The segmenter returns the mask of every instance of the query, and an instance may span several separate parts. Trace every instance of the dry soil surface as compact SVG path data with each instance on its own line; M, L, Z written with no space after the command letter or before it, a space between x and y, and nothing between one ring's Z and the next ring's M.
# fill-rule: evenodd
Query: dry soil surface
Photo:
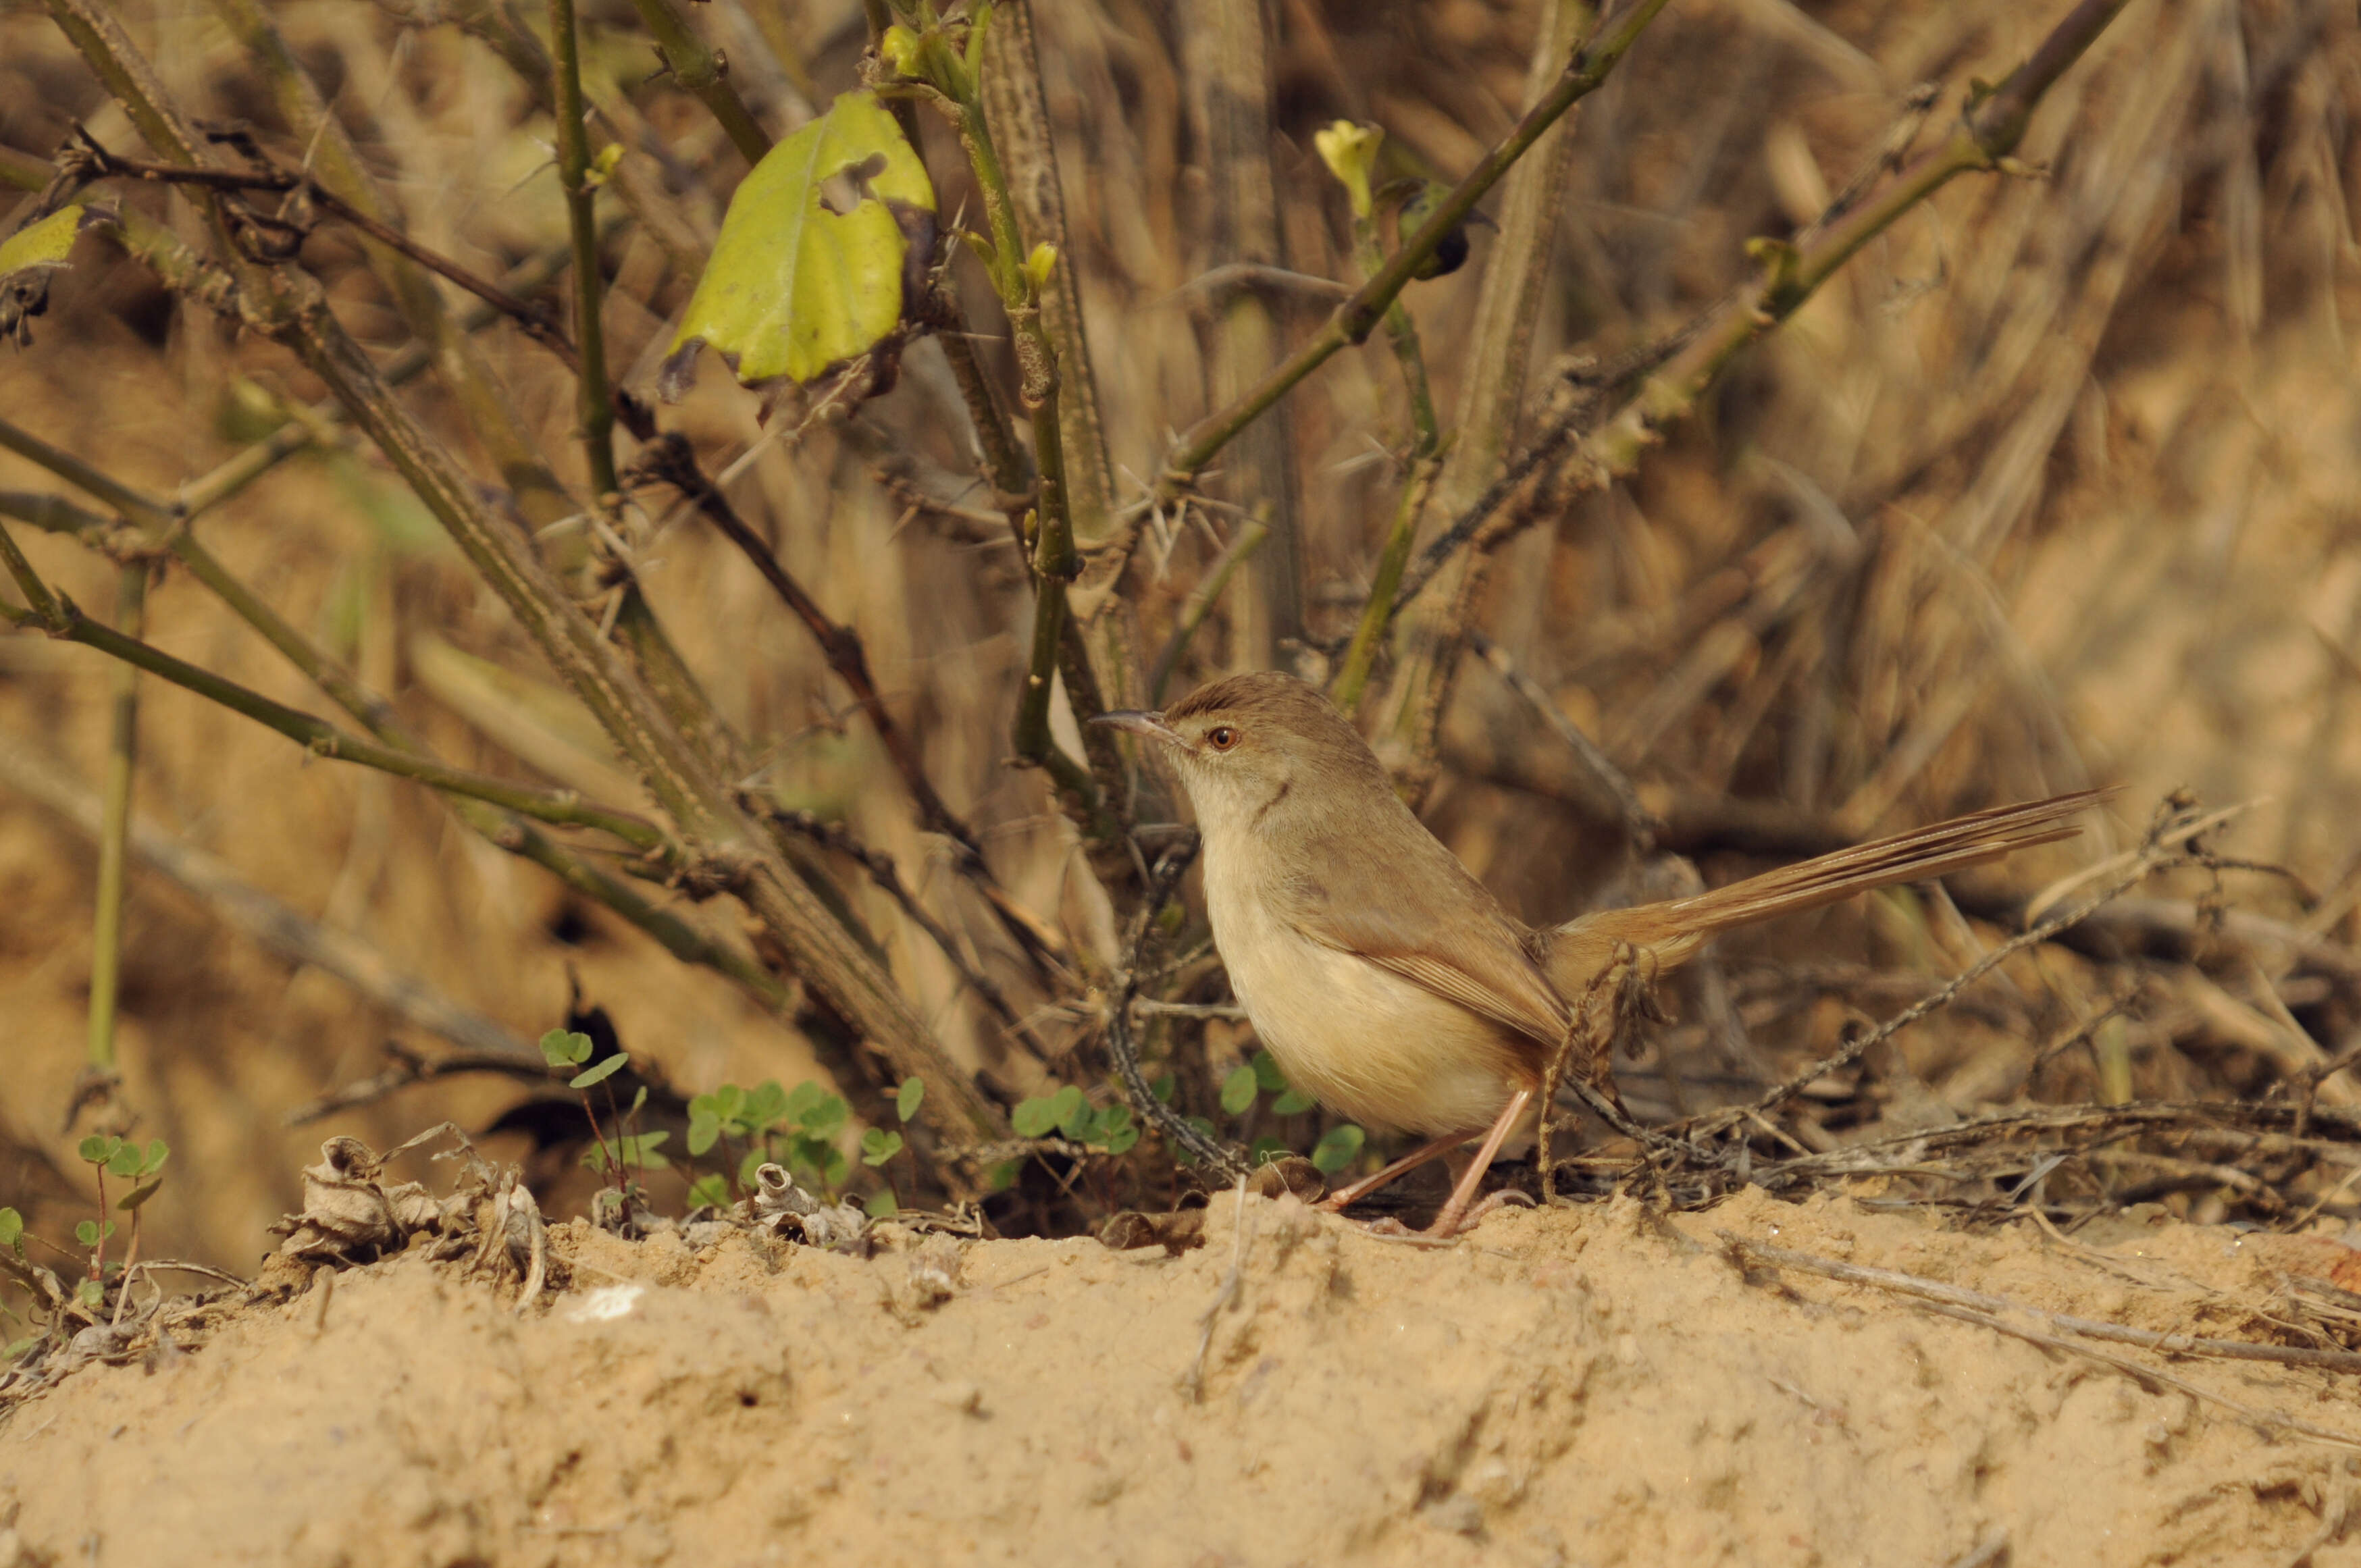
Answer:
M2352 1256L2339 1241L2129 1221L2070 1241L2021 1224L1981 1233L1838 1199L1794 1206L1751 1195L1704 1213L1666 1217L1631 1201L1495 1215L1462 1245L1440 1251L1370 1236L1289 1199L1215 1201L1197 1251L1114 1252L1091 1240L957 1243L885 1229L874 1256L854 1257L732 1233L699 1249L675 1236L629 1244L575 1224L554 1233L573 1283L530 1305L412 1255L246 1313L194 1351L78 1373L18 1409L0 1431L0 1552L39 1563L477 1564L853 1563L1768 1564L2361 1563L2342 1531L2361 1465L2351 1448L2258 1417L2361 1434L2352 1378L2275 1365L2056 1348L1938 1314L1888 1291L1735 1262L1730 1236L2000 1293L2028 1306L2162 1330L2268 1339L2270 1302L2291 1271L2323 1276Z

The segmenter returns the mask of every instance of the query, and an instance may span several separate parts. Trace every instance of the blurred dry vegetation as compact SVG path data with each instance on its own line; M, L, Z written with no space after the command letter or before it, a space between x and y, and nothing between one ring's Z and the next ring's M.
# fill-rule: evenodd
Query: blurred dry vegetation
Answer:
M1726 946L1625 1080L1643 1121L1742 1099L1965 967L2048 879L2133 841L2166 791L2259 805L2215 844L2294 872L2188 871L2137 891L2093 937L2035 949L1790 1110L1782 1135L1809 1146L2044 1103L2213 1099L2348 1105L2351 1081L2312 1071L2361 1038L2361 961L2351 943L2361 822L2360 402L2351 343L2361 48L2352 6L2323 0L2135 0L2034 115L2018 173L1969 176L1907 214L1743 358L1626 484L1575 495L1494 554L1469 619L1498 659L1464 655L1428 767L1389 653L1361 717L1424 796L1423 816L1516 912L1537 922L1677 885L1679 868L1631 853L1611 802L1501 668L1598 740L1708 880L2003 800L2119 783L2115 828L1930 894L1883 896ZM1004 1100L1071 1080L1112 1104L1099 1019L1131 921L1039 772L1005 764L1033 621L1030 576L972 456L969 416L935 342L918 341L895 389L845 425L771 419L710 360L695 392L664 414L815 599L859 633L885 700L1005 890L1069 954L1048 984L928 830L847 688L746 562L660 486L641 487L630 555L651 604L779 803L838 823L883 857L1027 1023L1014 1037L853 861L818 850L927 1025ZM1516 123L1551 5L1483 0L1062 1L1030 7L1118 507L1138 501L1181 430L1324 318L1334 293L1193 282L1240 259L1356 282L1347 213L1312 137L1339 117L1384 126L1389 172L1455 181ZM1446 428L1522 376L1521 428L1757 276L1744 242L1810 225L1937 84L1921 144L1954 123L1971 79L2001 80L2067 8L2059 5L1675 0L1571 119L1562 200L1521 366L1472 360L1478 298L1502 231L1477 225L1469 266L1407 291ZM528 1042L565 1014L570 975L678 1089L814 1077L834 1054L809 1009L778 1014L466 828L423 787L324 761L183 690L143 681L136 809L159 830ZM444 1115L480 1127L520 1097L511 1079L456 1077L296 1127L291 1109L382 1069L389 1038L431 1057L447 1045L318 968L294 965L144 862L134 866L125 939L121 1104L175 1149L155 1250L244 1264L325 1130L386 1145ZM291 622L348 663L445 761L639 807L638 784L423 507L368 444L328 427L200 523L203 542ZM1170 685L1271 663L1324 676L1367 598L1411 441L1401 380L1382 331L1328 364L1205 475L1200 502L1126 514L1142 534L1125 586L1148 664L1227 543L1257 514L1275 530L1191 641ZM464 0L277 0L268 8L411 237L489 278L566 251L545 96L485 41L499 13ZM96 849L27 778L60 771L89 799L104 767L113 665L92 649L20 633L0 657L0 1195L53 1234L88 1211L61 1119L82 1065ZM297 360L87 238L26 347L0 351L0 417L153 496L170 497L324 393ZM600 0L583 10L586 82L642 200L602 198L609 365L644 390L745 161L701 104L662 71L633 8ZM853 84L868 34L855 0L705 0L692 14L763 130L783 136ZM2154 1197L2213 1217L2356 1208L2309 1159L2249 1143L2075 1156L2047 1177L2056 1210ZM37 184L74 124L123 156L154 156L38 5L0 10L0 167ZM129 0L116 11L189 116L245 126L286 166L308 153L252 54L204 4ZM326 702L182 571L164 570L148 599L148 641L297 707ZM993 1212L1004 1227L1078 1223L1170 1192L1155 1139L1127 1161L1034 1157ZM572 377L512 322L476 334L516 420L572 495L585 496ZM1151 1063L1230 1135L1316 1136L1316 1115L1242 1127L1211 1102L1251 1042L1239 1023L1176 1018L1147 1032ZM348 230L323 221L301 252L347 330L382 359L411 329ZM40 573L97 615L112 613L117 568L77 542L10 525ZM401 394L492 494L502 474L463 401L430 374ZM951 269L991 372L1014 386L1004 326L972 258ZM202 247L205 232L181 194L117 180L104 193ZM947 218L977 204L939 119L926 149ZM1167 1001L1227 1000L1203 960L1158 981ZM732 903L651 894L738 943ZM60 492L56 476L0 454L0 490ZM1446 577L1405 617L1404 651L1454 590ZM882 1077L843 1085L862 1120L883 1120ZM1259 77L1268 122L1231 91Z

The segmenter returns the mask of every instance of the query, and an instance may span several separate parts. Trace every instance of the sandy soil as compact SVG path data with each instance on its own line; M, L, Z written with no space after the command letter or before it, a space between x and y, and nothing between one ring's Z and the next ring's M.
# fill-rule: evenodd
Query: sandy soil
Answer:
M1632 1201L1494 1215L1468 1242L1441 1252L1372 1237L1290 1200L1215 1201L1199 1250L1115 1252L1092 1240L961 1243L883 1227L874 1256L849 1256L732 1231L629 1244L576 1223L552 1233L571 1287L528 1305L413 1254L246 1310L201 1348L74 1374L0 1426L0 1563L494 1564L806 1561L1180 1563L2270 1563L2361 1562L2341 1537L2361 1466L2356 1449L2257 1425L2232 1407L2361 1434L2349 1380L2291 1368L2109 1351L2181 1380L2180 1387L1937 1314L1887 1292L1733 1262L1730 1236L2001 1293L2027 1306L2167 1331L2268 1339L2265 1316L2290 1271L2323 1275L2353 1255L2339 1243L2126 1219L2094 1243L2018 1227L1981 1234L1840 1199L1794 1206L1750 1195L1702 1214L1665 1217Z

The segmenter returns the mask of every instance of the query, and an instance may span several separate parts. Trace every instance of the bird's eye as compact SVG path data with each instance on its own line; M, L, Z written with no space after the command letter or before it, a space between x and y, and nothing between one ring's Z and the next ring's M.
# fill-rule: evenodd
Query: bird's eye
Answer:
M1207 744L1217 751L1227 751L1236 745L1239 738L1237 730L1232 727L1224 725L1216 727L1208 731L1206 737Z

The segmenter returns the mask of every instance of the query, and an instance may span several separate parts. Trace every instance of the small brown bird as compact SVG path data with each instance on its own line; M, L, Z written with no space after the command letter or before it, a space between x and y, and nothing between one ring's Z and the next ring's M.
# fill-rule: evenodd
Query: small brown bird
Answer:
M1926 880L2075 833L2059 822L2099 798L2096 790L1990 810L1784 868L1694 897L1598 913L1550 929L1530 929L1510 915L1401 802L1381 763L1349 721L1314 687L1286 674L1257 672L1202 685L1164 713L1115 712L1094 720L1149 737L1167 748L1199 818L1209 917L1235 992L1290 1083L1368 1129L1423 1134L1432 1141L1326 1201L1341 1208L1415 1166L1479 1136L1483 1142L1430 1232L1448 1236L1461 1228L1485 1169L1510 1135L1533 1118L1547 1069L1575 1027L1574 1003L1628 946L1646 977L1688 959L1713 934L1894 883Z

